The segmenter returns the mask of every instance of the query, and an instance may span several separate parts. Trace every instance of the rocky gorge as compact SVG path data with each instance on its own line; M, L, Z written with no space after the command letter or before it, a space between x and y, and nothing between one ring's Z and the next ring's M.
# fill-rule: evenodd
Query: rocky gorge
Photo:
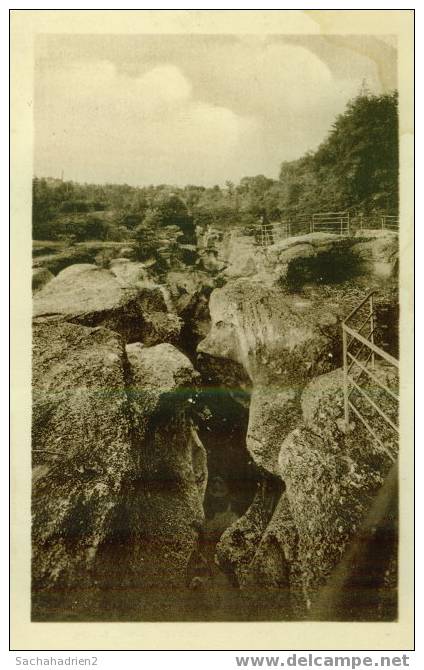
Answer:
M32 554L33 620L146 621L304 620L316 617L324 592L360 535L396 462L397 442L386 440L384 450L358 422L353 431L344 431L341 321L372 287L378 290L377 312L380 330L375 335L397 356L397 234L366 232L348 238L319 232L281 240L264 249L252 235L210 229L197 230L195 244L178 244L178 230L162 230L158 256L137 263L130 248L117 245L107 263L98 258L98 249L40 256L34 269L33 354L33 425ZM335 618L389 619L395 617L396 547L394 542L381 560L381 578L359 616L350 603ZM383 366L375 374L388 376Z

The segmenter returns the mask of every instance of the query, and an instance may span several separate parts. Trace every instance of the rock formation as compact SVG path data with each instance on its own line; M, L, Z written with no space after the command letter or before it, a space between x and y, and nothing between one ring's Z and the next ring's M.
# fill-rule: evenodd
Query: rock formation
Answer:
M392 442L384 452L360 424L348 435L342 431L343 402L340 348L340 319L365 295L364 274L371 273L376 283L393 274L395 249L391 238L360 243L317 234L273 245L269 250L267 262L278 277L272 281L266 271L244 278L231 279L223 288L215 290L210 297L211 331L198 347L204 367L227 371L228 366L235 363L239 369L239 385L247 384L243 375L249 378L251 396L246 448L264 475L263 483L246 514L225 531L217 547L217 560L224 570L244 589L279 591L279 604L269 617L306 617L312 602L352 540L396 456L397 445ZM356 270L348 277L330 277L333 288L321 285L315 271L327 267L335 275L328 258L334 262L346 260L346 267ZM392 269L387 273L367 262L369 257L389 260ZM352 256L367 257L366 267L352 264ZM279 478L285 491L278 493L270 476ZM294 292L291 278L303 275L305 284L298 283Z
M188 411L198 376L188 359L169 343L146 348L139 342L125 346L119 334L104 328L92 328L65 322L45 322L34 324L33 503L33 582L36 616L47 600L65 592L71 600L68 606L80 617L92 610L98 611L103 606L102 593L113 600L113 590L123 589L133 593L135 588L143 590L144 608L148 608L154 589L176 588L184 592L187 562L196 547L198 532L203 520L203 500L207 477L204 449L195 431Z
M90 264L70 265L63 270L36 295L34 301L34 317L51 317L86 326L104 326L121 334L127 342L142 341L149 345L164 341L178 341L181 323L174 314L169 314L161 291L157 286L137 284L127 281L125 285L111 271Z
M372 286L381 289L387 324L396 307L397 242L393 236L341 238L323 233L281 240L263 250L253 235L198 231L198 246L181 243L181 231L172 226L161 235L160 270L156 261L133 262L130 248L103 267L89 263L69 265L54 278L40 273L34 298L33 527L33 560L34 618L181 620L186 619L301 619L310 616L324 586L348 550L396 458L397 444L385 434L383 450L359 424L346 432L343 422L340 321ZM238 502L237 472L222 472L227 466L250 478ZM376 372L389 386L395 383L387 369L377 366Z

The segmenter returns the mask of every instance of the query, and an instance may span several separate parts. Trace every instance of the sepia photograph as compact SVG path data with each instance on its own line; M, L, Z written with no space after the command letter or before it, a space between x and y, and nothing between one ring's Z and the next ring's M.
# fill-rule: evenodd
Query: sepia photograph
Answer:
M411 456L412 442L402 440L399 405L411 382L401 375L402 345L409 342L413 324L401 274L411 268L410 248L398 242L412 233L411 204L402 199L399 67L399 41L396 33L292 30L247 31L234 21L230 31L134 32L41 29L34 34L30 205L25 226L32 249L31 364L30 622L34 623L223 622L399 622L400 573L399 448ZM410 333L403 338L399 314Z

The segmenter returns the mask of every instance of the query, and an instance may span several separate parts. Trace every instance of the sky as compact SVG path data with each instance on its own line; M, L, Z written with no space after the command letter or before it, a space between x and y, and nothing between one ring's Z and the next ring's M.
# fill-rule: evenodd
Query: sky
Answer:
M64 180L95 183L125 183L142 186L153 184L198 185L211 186L259 174L277 179L281 161L295 159L318 146L325 138L337 114L344 111L347 101L359 93L364 81L369 92L378 94L396 89L396 44L393 37L296 35L62 35L39 35L36 41L34 99L34 173L38 176L60 177L63 171Z

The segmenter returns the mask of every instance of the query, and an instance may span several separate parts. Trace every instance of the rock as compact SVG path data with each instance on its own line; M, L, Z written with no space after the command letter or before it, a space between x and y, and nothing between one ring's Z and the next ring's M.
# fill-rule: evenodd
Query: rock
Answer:
M157 409L160 398L165 394L170 393L176 389L193 389L193 384L197 383L199 375L194 369L189 359L172 345L165 343L150 347L146 347L139 343L134 343L126 346L126 350L133 377L135 384L134 393L137 394L138 383L143 390L141 397L135 396L137 400L137 411L140 410L142 414L148 414Z
M264 613L268 612L268 620L296 619L303 618L305 607L302 581L293 557L293 548L297 546L298 539L287 496L284 492L280 498L273 515L264 532L259 542L253 558L250 563L245 580L245 588L250 589L253 595L259 594L261 607Z
M144 284L153 285L153 283L150 279L147 271L143 263L133 262L125 257L111 260L109 265L109 269L123 287L130 288L140 286Z
M134 255L134 249L131 247L125 247L120 250L119 254L119 258L126 259L132 259Z
M55 277L47 268L33 268L32 275L32 288L33 292L40 290L44 286Z
M316 254L316 250L313 245L310 239L299 237L301 238L288 238L288 239L275 244L270 247L270 252L273 258L277 258L280 263L287 264L294 259L301 258L307 258Z
M213 324L208 335L198 346L198 365L205 378L216 384L220 381L230 388L252 389L246 443L247 448L255 463L264 471L280 477L278 456L285 438L301 419L300 397L302 389L315 373L330 369L334 364L330 355L335 344L328 334L339 328L337 318L323 310L322 301L306 300L296 295L285 294L280 289L246 279L239 279L212 293L209 305Z
M201 264L204 269L208 272L214 274L219 272L225 268L225 264L217 258L217 252L211 249L207 249L202 253L201 258Z
M205 337L210 329L209 296L214 286L213 280L204 272L192 269L183 272L171 271L166 275L166 285L171 299L175 307L175 311L184 323L181 336L186 349L190 349L194 351L199 341Z
M271 518L275 502L273 489L264 481L259 488L248 511L228 528L222 535L216 550L216 559L221 568L235 580L238 585L243 586L249 581L249 567L256 554L257 548Z
M227 267L223 273L228 277L233 278L254 276L260 272L265 272L264 267L263 248L257 245L254 238L250 236L236 235L230 241L228 254Z
M248 450L256 464L272 474L279 476L278 463L278 456L284 439L290 431L294 429L300 418L300 411L298 399L299 392L295 389L275 386L262 386L252 389L246 445Z
M261 282L247 279L238 279L230 282L223 287L212 292L209 305L212 322L211 331L198 347L199 354L232 361L241 365L252 381L259 382L264 379L265 383L277 379L282 383L293 382L293 388L298 388L301 380L330 369L328 355L331 351L331 337L324 332L337 327L337 319L330 311L326 312L321 302L286 294L276 287L271 287Z
M133 455L124 370L124 347L119 335L103 328L89 328L63 322L51 324L33 324L33 421L32 444L36 479L33 483L32 500L33 522L33 552L32 556L33 580L36 591L55 587L90 586L99 547L106 539L110 531L110 517L120 504L125 490L137 472Z
M142 575L147 582L163 589L166 583L183 585L189 558L195 547L198 531L204 521L203 501L207 480L206 453L186 412L189 398L193 395L199 376L194 370L189 360L170 344L161 344L148 349L135 342L126 347L133 383L130 395L132 404L141 464L146 490L140 489L139 494L140 521L145 539L141 550L143 558Z
M398 231L391 231L386 229L378 228L361 228L363 229L356 230L354 234L354 238L361 238L372 239L382 237L386 237L386 238L390 236L394 237L398 236Z
M214 286L214 282L206 272L191 268L179 271L173 270L169 271L166 276L166 283L173 299L176 303L181 296L192 296L196 294L204 293L209 295Z
M258 463L277 474L284 483L285 491L280 497L274 488L274 497L257 495L250 509L223 534L217 549L217 557L222 568L234 575L243 588L278 592L280 612L282 618L292 611L297 619L305 617L327 579L339 563L372 505L396 457L397 443L383 433L382 438L384 447L380 447L360 423L346 434L340 427L340 419L343 415L343 377L341 369L314 378L306 387L301 396L302 418L283 440L274 439L271 428L267 439L253 455ZM384 365L374 371L389 386L394 383L391 372ZM258 403L262 424L266 423L266 408ZM277 464L274 457L273 445L281 444ZM253 408L253 417L259 410ZM273 422L272 407L269 415Z
M189 400L198 376L188 359L170 344L147 348L136 342L126 347L118 334L103 328L93 328L57 321L34 324L33 385L33 579L35 619L57 616L56 612L71 612L79 618L120 607L125 616L166 616L167 607L178 609L178 595L186 590L186 572L189 559L197 545L198 532L203 522L203 499L207 481L206 454L188 415ZM127 594L125 602L119 605L119 592ZM168 605L160 601L166 592ZM175 600L169 589L176 589Z
M373 502L396 456L397 446L393 441L390 447L382 449L361 425L356 425L354 430L345 434L339 430L337 419L343 415L343 391L341 371L335 371L311 382L301 396L305 422L289 434L283 444L279 458L280 475L286 484L287 497L298 537L298 543L292 546L293 561L297 573L302 575L302 588L305 594L305 605L312 601L318 590L341 559L347 546Z
M383 434L384 449L380 449L361 425L345 435L343 419L343 373L335 368L341 361L340 321L371 287L366 276L355 278L362 271L356 239L323 234L313 234L281 241L268 247L265 261L255 259L255 269L247 267L247 253L226 270L228 280L224 287L214 290L210 298L211 330L198 347L201 369L210 370L213 378L229 380L229 368L238 369L238 387L252 386L246 447L261 472L279 482L286 492L257 495L248 511L225 531L218 544L216 555L220 565L244 590L250 590L266 612L271 599L282 617L304 618L322 586L339 562L376 495L396 454L397 444ZM379 240L362 249L361 254L380 259L390 251ZM377 367L375 373L389 386L395 383L388 370ZM249 381L243 380L243 371Z
M311 620L332 621L396 621L398 614L398 565L399 527L398 465L396 461L388 473L382 486L363 522L351 542L341 561L330 577L314 602L310 614Z
M343 370L340 368L315 378L307 385L302 394L301 402L304 424L308 428L324 438L334 436L337 444L339 436L339 420L342 419L344 410L344 400L341 391L343 388Z
M78 246L73 246L66 249L61 249L54 253L49 253L44 255L40 255L33 259L33 264L35 268L46 268L54 275L56 275L68 266L75 264L80 264L93 263L96 254L91 250Z
M177 342L182 324L176 315L169 314L160 288L156 286L139 286L127 287L122 285L111 271L88 264L70 266L60 272L58 276L36 294L34 301L34 317L48 317L53 316L57 319L88 326L103 326L119 332L129 342L140 340L147 344L153 344L163 341Z
M385 234L379 236L374 239L355 243L350 249L360 264L361 272L377 276L383 278L388 278L393 276L397 270L399 251L398 235L385 230Z
M178 314L184 323L182 331L182 338L187 349L190 349L191 344L194 352L199 341L206 337L210 329L209 299L202 291L201 293L197 293L192 296L183 296L178 302L177 306Z

